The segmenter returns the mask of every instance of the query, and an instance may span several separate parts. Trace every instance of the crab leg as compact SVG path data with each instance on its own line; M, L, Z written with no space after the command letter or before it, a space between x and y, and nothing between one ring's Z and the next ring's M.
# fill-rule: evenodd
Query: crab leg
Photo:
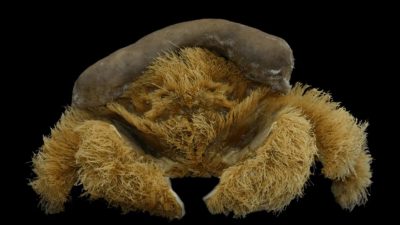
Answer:
M303 186L308 179L310 174L310 167L312 166L316 152L315 140L311 132L311 125L308 120L303 117L300 110L289 107L285 107L280 112L270 134L263 145L255 150L255 156L226 169L222 174L220 181L213 191L204 198L209 210L213 213L223 213L227 214L231 211L237 216L244 216L249 213L262 210L271 211L280 211L296 197L302 195Z
M139 146L124 138L111 123L93 120L87 121L77 129L81 136L82 140L79 150L76 154L76 161L79 167L79 180L82 184L86 192L92 199L103 198L112 205L120 207L124 212L133 211L146 211L152 214L167 217L171 219L176 218L181 218L185 213L183 204L171 187L168 177L165 177L163 169L152 157L143 153Z

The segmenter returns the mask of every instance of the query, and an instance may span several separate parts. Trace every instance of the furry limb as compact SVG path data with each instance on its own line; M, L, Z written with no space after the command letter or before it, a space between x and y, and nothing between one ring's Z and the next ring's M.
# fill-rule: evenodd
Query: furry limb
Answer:
M309 86L304 86L297 84L287 96L283 97L284 101L288 104L300 107L313 124L317 140L318 152L319 159L323 165L322 173L328 178L333 180L332 191L337 201L343 208L351 210L357 205L365 204L368 195L367 190L371 183L372 174L370 168L372 159L367 149L366 128L368 124L357 121L352 115L337 103L333 102L330 95L316 89L306 90Z
M108 123L100 121L86 121L78 130L83 140L76 155L76 161L80 168L78 172L80 181L83 185L85 191L92 199L103 198L112 205L121 207L123 212L136 211L146 211L152 214L167 217L171 219L176 218L181 218L184 214L184 210L183 205L179 198L171 188L168 177L164 177L164 173L160 167L154 163L150 157L141 153L137 146L128 143L119 133L114 126Z
M302 195L303 186L308 179L310 174L310 167L312 166L316 152L315 140L311 132L311 126L308 120L303 117L300 110L289 107L286 107L280 112L268 138L263 146L256 150L255 157L249 159L225 170L220 178L220 182L212 192L204 198L209 210L213 213L223 213L227 214L231 211L237 216L244 216L249 213L264 210L276 212L283 210L285 206L289 204L291 200L298 196Z
M73 129L84 120L91 118L91 115L84 111L72 108L68 108L62 116L55 128L51 130L51 135L48 137L44 137L44 144L39 151L33 158L33 170L36 176L29 184L40 197L40 203L39 203L44 211L49 214L61 212L64 208L64 204L68 199L68 195L70 191L77 179L76 173L77 169L75 162L75 154L78 149L79 141L79 136Z

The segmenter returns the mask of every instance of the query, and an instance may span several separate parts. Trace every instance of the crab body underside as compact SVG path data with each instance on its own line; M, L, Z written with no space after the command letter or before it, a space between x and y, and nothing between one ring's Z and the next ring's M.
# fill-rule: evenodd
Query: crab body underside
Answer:
M184 207L178 196L171 188L169 178L190 176L205 177L215 176L220 178L219 184L203 199L212 213L225 213L233 212L235 216L244 216L249 213L262 210L274 212L281 211L293 199L302 195L304 186L310 175L310 169L317 159L323 164L322 173L333 181L332 191L337 201L343 208L350 209L365 202L367 195L366 189L371 183L370 162L371 158L366 149L366 124L358 122L326 93L297 84L285 95L276 94L267 87L245 78L235 64L207 50L199 48L186 48L174 53L162 55L138 78L125 88L121 96L104 106L81 109L73 106L69 108L52 131L51 136L44 139L44 145L32 161L37 176L30 184L41 197L41 203L46 212L51 213L62 211L73 184L82 184L85 193L93 199L102 198L126 212L140 210L170 218L181 218L184 214Z

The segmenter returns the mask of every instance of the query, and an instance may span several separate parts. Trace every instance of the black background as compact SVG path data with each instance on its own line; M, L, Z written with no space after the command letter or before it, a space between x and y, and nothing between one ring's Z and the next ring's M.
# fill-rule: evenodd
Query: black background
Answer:
M3 88L11 98L4 98L3 107L7 104L6 114L10 112L12 120L2 122L10 125L6 141L11 143L6 152L12 152L17 160L3 175L11 177L5 197L9 201L6 212L12 219L46 223L105 222L133 224L187 224L191 223L212 224L238 224L339 223L345 224L388 220L393 207L386 202L396 203L389 190L392 168L389 159L394 157L395 148L390 145L391 135L390 127L398 122L390 119L395 113L388 105L396 105L394 83L386 81L396 75L395 63L390 53L395 47L395 40L388 32L396 27L390 27L391 15L386 8L374 4L352 6L314 5L294 7L288 12L287 6L271 7L241 4L235 12L228 8L216 9L212 6L201 7L195 4L183 10L171 11L167 9L161 14L152 10L151 6L135 6L121 5L117 8L105 6L101 9L61 6L35 5L38 9L25 5L23 10L17 10L3 20L7 29L3 36L10 39L2 44L11 50L5 64L13 69L9 74L10 82L6 82ZM330 181L323 178L317 169L306 188L304 197L293 201L279 216L264 212L253 213L242 219L233 219L231 215L210 215L201 199L218 183L218 179L185 178L172 180L173 188L185 203L186 215L182 220L169 221L158 217L152 217L145 213L132 213L121 215L119 209L109 208L104 200L91 202L79 196L81 189L76 186L72 192L71 201L67 203L65 212L57 215L46 215L37 207L38 197L27 185L28 179L33 177L29 163L33 153L42 145L42 136L47 134L70 102L72 88L75 80L84 69L103 57L153 31L174 23L201 18L223 18L255 27L285 39L293 49L295 58L295 69L292 75L292 83L299 81L328 91L356 117L369 122L369 146L373 158L373 182L368 203L364 206L355 208L351 213L342 210L335 202L330 190ZM142 16L138 11L147 15Z

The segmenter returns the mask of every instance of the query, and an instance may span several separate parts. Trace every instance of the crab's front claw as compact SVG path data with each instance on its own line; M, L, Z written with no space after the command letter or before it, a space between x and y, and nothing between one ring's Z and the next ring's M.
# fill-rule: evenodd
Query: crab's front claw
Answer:
M204 198L204 200L210 212L214 214L219 213L227 214L232 211L235 217L242 217L249 213L264 210L272 212L279 212L286 206L297 196L301 196L305 182L308 180L310 173L310 168L313 164L316 151L315 139L312 133L312 127L308 120L302 115L301 111L295 108L287 107L279 112L276 120L271 132L264 142L262 146L255 150L255 156L226 169L220 178L220 182L213 191Z
M103 198L112 205L121 208L123 212L136 211L146 211L154 215L165 217L171 219L180 218L185 214L183 203L172 189L169 180L157 162L139 151L133 145L129 145L113 125L102 121L88 121L77 129L82 138L79 151L75 155L77 164L80 169L78 170L79 180L88 196L92 199Z

